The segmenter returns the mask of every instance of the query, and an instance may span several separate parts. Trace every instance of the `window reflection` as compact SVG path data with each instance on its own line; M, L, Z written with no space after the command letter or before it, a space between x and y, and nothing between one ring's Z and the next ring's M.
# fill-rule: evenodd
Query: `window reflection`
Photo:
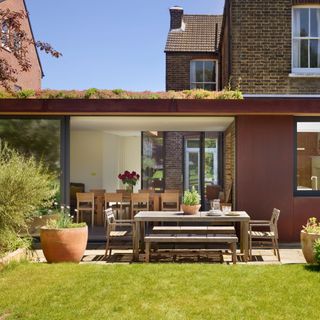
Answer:
M297 127L297 190L320 190L320 122L297 122Z
M142 147L142 185L143 189L153 189L158 192L162 192L164 189L164 178L163 174L164 170L164 151L163 136L163 132L154 131L142 132Z

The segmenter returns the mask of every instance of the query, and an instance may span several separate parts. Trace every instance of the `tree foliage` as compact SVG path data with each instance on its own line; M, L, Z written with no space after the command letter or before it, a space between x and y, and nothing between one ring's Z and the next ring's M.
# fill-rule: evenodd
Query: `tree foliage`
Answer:
M28 19L28 13L21 11L14 11L7 9L0 9L0 21L2 21L1 30L1 36L2 46L13 54L18 63L20 70L18 70L11 65L4 57L0 58L0 85L10 92L11 88L10 84L17 82L17 74L20 72L28 72L32 66L29 58L28 57L28 52L31 45L48 54L50 54L54 57L59 58L62 54L54 49L49 43L34 40L23 27L23 23L25 19Z

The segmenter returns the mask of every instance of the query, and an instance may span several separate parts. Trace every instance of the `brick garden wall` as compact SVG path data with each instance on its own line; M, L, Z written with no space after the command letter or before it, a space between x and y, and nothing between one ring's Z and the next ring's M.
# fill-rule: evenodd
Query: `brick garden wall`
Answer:
M292 4L311 3L320 3L320 1L290 0L231 0L232 57L232 68L231 75L234 84L241 77L241 88L244 93L267 94L278 93L282 94L307 93L320 93L320 79L314 78L290 78L291 68L291 40Z
M191 53L185 52L175 53L168 52L166 55L166 91L173 90L177 91L186 90L190 90L190 61L194 59L218 59L217 55L210 53Z

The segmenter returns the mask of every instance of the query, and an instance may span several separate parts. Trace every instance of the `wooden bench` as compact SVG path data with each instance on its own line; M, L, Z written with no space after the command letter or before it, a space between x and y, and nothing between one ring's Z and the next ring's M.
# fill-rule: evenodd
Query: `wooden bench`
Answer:
M152 230L153 230L153 233L163 233L165 234L169 233L174 233L178 234L181 233L204 234L202 233L209 234L211 233L216 234L235 234L236 232L234 226L154 226Z
M204 234L182 233L173 233L163 234L151 233L153 234L146 235L144 239L145 241L145 251L146 255L145 258L146 262L150 262L150 251L152 243L225 243L229 244L232 254L232 260L233 264L236 264L236 251L238 239L236 235L231 233L229 234L216 234L208 233Z

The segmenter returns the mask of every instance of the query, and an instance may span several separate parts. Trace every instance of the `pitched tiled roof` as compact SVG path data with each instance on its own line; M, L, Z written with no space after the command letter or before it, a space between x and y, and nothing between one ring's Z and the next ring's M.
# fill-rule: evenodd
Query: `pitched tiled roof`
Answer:
M183 20L185 24L185 30L170 30L169 32L165 49L165 52L214 52L218 50L221 29L223 17L222 15L184 15Z

